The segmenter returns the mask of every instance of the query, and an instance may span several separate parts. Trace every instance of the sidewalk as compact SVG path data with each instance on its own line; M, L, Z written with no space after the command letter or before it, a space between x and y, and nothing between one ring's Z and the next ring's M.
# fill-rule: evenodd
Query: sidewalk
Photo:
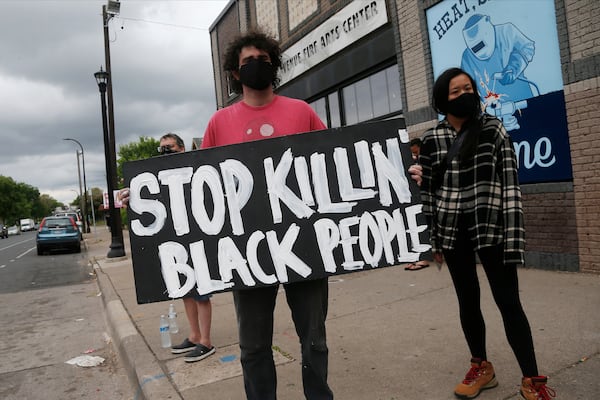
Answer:
M330 302L327 326L329 353L329 382L337 400L439 400L454 399L453 388L464 376L469 366L469 354L459 323L456 298L447 270L438 271L434 266L420 271L409 272L400 267L389 267L374 271L359 272L330 278ZM136 399L198 399L245 400L239 357L236 322L231 292L213 295L212 340L217 349L216 355L190 365L160 346L159 315L167 313L169 302L138 305L136 300L128 232L124 230L126 258L107 259L111 234L103 227L85 236L89 256L94 265L105 306L109 329L136 390ZM522 269L519 276L522 301L532 328L540 373L550 376L549 386L555 389L559 399L595 399L600 397L600 275ZM521 375L516 361L506 340L500 315L492 300L487 281L482 277L482 304L488 332L488 357L494 364L499 384L497 388L483 392L478 400L519 399L518 391ZM285 400L303 400L298 341L284 295L280 292L275 312L274 354L278 373L278 398ZM173 343L182 342L188 331L182 300L174 300L181 332L172 336Z

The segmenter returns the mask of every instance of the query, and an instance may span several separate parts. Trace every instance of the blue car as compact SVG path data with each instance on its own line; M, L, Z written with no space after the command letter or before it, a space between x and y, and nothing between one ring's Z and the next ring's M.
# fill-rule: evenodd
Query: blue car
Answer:
M59 217L47 217L43 219L39 227L36 238L37 250L38 255L42 255L46 251L64 249L73 250L78 253L81 252L81 245L80 243L81 233L76 223L71 217L65 216Z

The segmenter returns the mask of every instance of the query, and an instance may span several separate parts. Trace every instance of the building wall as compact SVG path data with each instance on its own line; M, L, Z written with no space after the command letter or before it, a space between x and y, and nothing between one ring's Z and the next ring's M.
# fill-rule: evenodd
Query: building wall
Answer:
M542 269L570 271L579 271L579 265L576 210L574 198L573 185L569 183L552 183L529 185L522 185L524 214L526 233L526 251L525 260L526 266L531 266Z
M230 95L225 74L223 71L222 64L224 53L229 42L242 31L247 30L247 20L248 6L246 0L237 0L229 3L220 16L216 23L211 26L209 30L211 41L213 67L217 98L217 109L222 108L229 104L234 96Z
M280 40L279 29L279 23L278 2L275 0L261 0L255 3L255 8L257 25L262 27L267 32L277 40Z
M288 26L290 30L295 30L310 17L316 14L318 10L318 0L304 0L302 1L293 1L287 3L288 7Z
M279 9L279 14L281 15L280 38L281 48L285 49L296 42L305 34L313 29L336 12L352 1L350 0L314 0L298 1L291 0L287 1L278 1ZM263 0L255 0L258 4Z
M555 5L573 172L573 182L522 185L527 235L526 265L539 268L600 273L600 154L600 2L596 0L554 0ZM403 93L403 113L410 136L415 138L437 123L437 119L430 106L430 95L434 79L426 22L426 9L437 4L441 0L386 0L394 40L389 43L395 50ZM238 18L226 13L210 30L214 50L222 50L234 31L241 31L258 23L275 30L284 50L352 1L346 0L273 1L269 0L233 0ZM284 93L308 99L324 88L314 83L326 82L336 76L336 71L350 71L351 67L344 67L342 59L352 54L350 50L337 55L282 89ZM217 100L219 108L237 99L225 96ZM227 93L221 77L215 76L222 89L216 93L218 97ZM214 64L215 71L220 70L220 64ZM355 47L365 46L364 40Z
M574 196L580 270L587 272L600 272L600 143L600 77L595 77L568 85L565 88L570 141L572 154Z
M555 5L560 46L571 155L573 166L573 183L522 185L527 235L526 264L538 268L593 272L600 272L600 173L594 162L600 161L599 101L600 51L600 2L590 0L582 1L556 0ZM436 122L426 111L433 81L424 10L440 2L436 0L396 0L400 37L400 51L402 55L408 109L406 113L407 126L411 136L418 136Z
M578 251L580 271L600 273L600 170L598 166L600 159L600 30L600 1L578 1L566 0L557 4L557 12L562 11L564 16L561 22L559 33L561 40L568 44L561 54L563 61L563 75L565 79L565 94L573 170L573 179L575 210L575 216L577 223Z
M413 124L435 119L435 115L430 106L430 96L432 76L432 70L430 64L429 50L424 12L420 1L395 1L396 5L389 8L397 10L398 28L400 40L400 48L396 50L402 55L402 65L406 95L406 114L407 124ZM430 123L425 126L423 131L434 124Z

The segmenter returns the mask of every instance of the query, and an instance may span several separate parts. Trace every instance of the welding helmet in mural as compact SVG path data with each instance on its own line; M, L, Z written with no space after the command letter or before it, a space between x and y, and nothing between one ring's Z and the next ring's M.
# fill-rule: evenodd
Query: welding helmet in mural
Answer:
M494 26L491 22L489 16L479 14L475 14L468 19L463 30L463 36L466 44L473 54L480 60L487 60L492 56L495 48L495 33Z

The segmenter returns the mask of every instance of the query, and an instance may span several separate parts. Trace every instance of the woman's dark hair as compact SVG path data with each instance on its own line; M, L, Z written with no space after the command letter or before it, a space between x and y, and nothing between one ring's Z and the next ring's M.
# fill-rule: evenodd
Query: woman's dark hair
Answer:
M459 68L454 67L446 70L437 78L433 86L432 95L432 107L438 114L447 115L449 90L450 81L457 76L463 74L467 76L471 82L475 94L479 97L478 87L475 81L470 74ZM459 159L462 161L473 157L476 151L478 144L478 137L482 130L482 122L480 118L480 112L467 120L462 126L460 132L466 132L466 136L459 151Z
M223 67L230 79L231 87L235 93L242 93L242 85L231 73L239 70L239 58L242 48L252 46L260 50L266 51L269 55L273 69L272 84L274 88L278 86L280 80L277 74L282 62L281 59L281 50L279 44L276 40L257 28L253 28L245 33L238 36L230 43L226 50L224 57Z
M451 80L457 76L463 74L467 76L471 82L474 92L478 95L477 85L474 79L465 71L459 68L451 68L444 71L435 81L432 92L432 106L434 110L440 114L445 115L447 114L448 107L449 85Z

